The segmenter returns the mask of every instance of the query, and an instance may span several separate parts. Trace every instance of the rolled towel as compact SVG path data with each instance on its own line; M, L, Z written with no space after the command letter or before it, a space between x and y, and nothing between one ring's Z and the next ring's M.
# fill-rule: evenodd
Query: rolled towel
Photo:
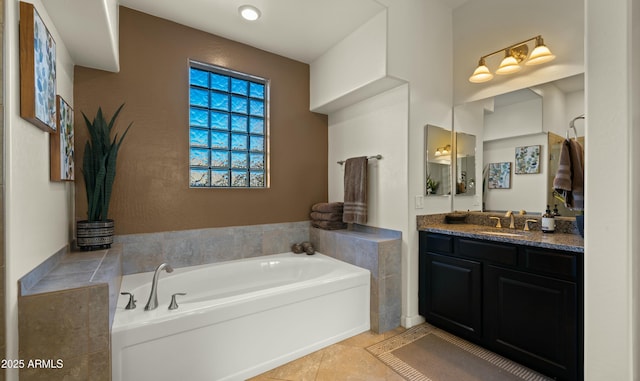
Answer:
M343 202L333 202L331 203L318 203L313 205L312 207L312 211L317 212L327 213L338 212L342 213L343 209Z
M342 221L343 216L342 212L322 213L324 212L311 212L309 217L313 220L322 221Z
M347 228L347 224L341 221L318 221L312 220L314 221L311 221L312 226L318 228L326 230L336 230L345 229Z

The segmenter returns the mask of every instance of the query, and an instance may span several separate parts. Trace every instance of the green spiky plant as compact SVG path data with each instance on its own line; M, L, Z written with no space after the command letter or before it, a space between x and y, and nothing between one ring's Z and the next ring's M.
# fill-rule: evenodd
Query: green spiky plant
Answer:
M100 107L92 123L82 112L90 137L85 146L82 172L84 177L88 207L88 222L106 221L107 217L112 189L116 173L116 163L118 151L133 122L129 125L119 140L117 132L111 140L111 132L118 116L124 105L123 103L114 114L110 121L106 119Z

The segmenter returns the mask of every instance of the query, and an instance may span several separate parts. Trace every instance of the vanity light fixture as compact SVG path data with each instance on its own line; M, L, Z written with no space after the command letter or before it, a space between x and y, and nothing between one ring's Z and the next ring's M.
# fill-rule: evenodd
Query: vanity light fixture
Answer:
M256 7L252 5L243 5L238 8L238 10L241 16L246 20L250 21L254 21L260 18L261 14L260 10Z
M495 73L500 75L504 75L514 73L521 69L520 63L524 61L526 65L535 65L545 63L555 59L555 57L544 43L542 35L536 36L490 53L481 57L477 68L468 80L473 83L480 83L488 81L492 79L493 75L486 65L486 58L499 53L504 52L505 56ZM529 43L535 40L535 47L529 56Z
M536 65L548 62L555 59L555 55L552 54L548 47L544 45L543 37L537 35L536 40L536 46L532 52L529 58L525 63L527 65Z
M434 156L440 156L449 155L451 151L451 147L450 145L446 145L446 146L437 148L435 154L434 152Z

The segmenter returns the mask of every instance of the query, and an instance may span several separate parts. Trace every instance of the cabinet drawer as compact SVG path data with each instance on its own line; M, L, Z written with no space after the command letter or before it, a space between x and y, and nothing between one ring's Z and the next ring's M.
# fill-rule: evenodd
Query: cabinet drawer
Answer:
M568 254L547 249L525 248L525 256L524 265L526 269L537 272L541 272L554 275L566 276L574 279L577 277L578 263L576 255Z
M480 259L502 264L513 266L517 266L518 247L511 245L461 238L457 239L457 243L456 253L462 256L471 258Z
M429 233L426 240L426 249L431 252L449 253L453 253L453 237L444 235Z

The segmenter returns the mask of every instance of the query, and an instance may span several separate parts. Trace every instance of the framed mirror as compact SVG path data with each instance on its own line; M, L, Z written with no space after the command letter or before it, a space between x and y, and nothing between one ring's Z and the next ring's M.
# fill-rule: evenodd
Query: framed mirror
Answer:
M431 125L425 126L425 166L426 170L425 177L425 195L430 196L443 196L451 195L451 182L452 143L452 132L444 128Z

